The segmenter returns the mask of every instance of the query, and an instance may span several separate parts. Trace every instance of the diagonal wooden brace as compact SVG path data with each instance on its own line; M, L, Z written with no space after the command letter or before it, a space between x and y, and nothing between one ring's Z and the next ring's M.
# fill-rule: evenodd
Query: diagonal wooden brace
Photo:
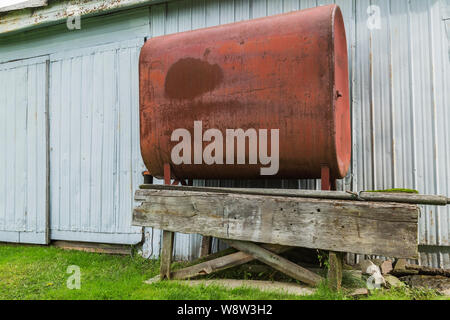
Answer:
M263 248L255 243L235 240L228 240L222 239L228 244L236 249L251 255L256 259L289 276L300 281L313 286L317 286L323 279L322 277L290 261L268 250Z
M178 270L171 271L170 276L170 280L181 280L188 279L217 272L244 264L256 259L253 256L242 251L234 252L232 248L229 248L221 252L209 255L209 260L204 261L205 258L208 259L208 257L202 258L203 262ZM269 251L279 254L290 250L293 247L265 244L261 246ZM167 276L163 278L159 275L145 282L152 283L168 277ZM230 250L232 253L220 256L221 254Z

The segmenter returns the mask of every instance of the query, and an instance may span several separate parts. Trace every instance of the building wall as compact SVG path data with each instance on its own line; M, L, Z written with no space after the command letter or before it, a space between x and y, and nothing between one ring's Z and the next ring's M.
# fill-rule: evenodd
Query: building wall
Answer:
M1 61L18 60L14 62L0 63L0 67L28 61L30 57L41 57L48 73L35 82L43 87L48 82L48 92L28 88L31 93L36 91L47 99L47 111L38 114L46 119L49 130L48 137L40 135L44 142L39 148L44 154L47 146L48 162L34 168L39 175L39 184L28 184L35 175L21 168L22 162L16 161L16 169L12 171L13 165L6 166L8 173L0 184L9 198L0 197L0 227L3 213L7 222L15 217L17 221L14 227L9 224L6 231L1 226L0 241L19 242L8 231L20 231L20 238L24 237L24 231L42 233L42 225L34 226L20 221L20 216L37 217L44 220L48 216L49 235L50 240L64 240L129 244L139 243L142 239L142 228L131 226L131 213L134 206L133 193L143 181L141 172L145 169L140 155L139 138L139 119L138 62L140 49L149 33L149 10L132 10L103 17L82 20L82 30L70 32L64 25L43 28L0 40L0 57ZM16 120L14 125L9 122L7 129L11 134L0 136L3 153L1 159L8 159L12 163L17 159L28 159L29 163L35 161L31 154L19 151L28 146L16 138L16 155L11 157L11 136L24 131L22 127L27 123L26 110L20 102L25 100L14 92L25 92L26 87L19 79L27 78L23 68L17 68L0 78L10 85L3 90L7 103L0 110L21 110L15 114L8 111L9 117ZM36 195L43 203L34 214L31 203L26 209L20 204ZM46 180L46 164L49 172L48 184ZM35 189L24 192L22 186ZM33 110L29 107L28 115L33 116ZM10 198L15 201L16 207L12 207ZM13 75L19 80L9 82ZM43 194L49 193L48 202ZM16 97L16 104L10 96Z
M353 158L352 171L347 178L339 183L339 189L359 191L398 187L417 189L422 193L450 195L450 132L447 125L450 121L450 67L448 34L450 0L335 0L343 12L347 31L351 80L353 136ZM82 30L70 32L63 30L64 26L40 29L15 37L14 41L0 40L0 60L5 61L30 56L30 50L35 55L63 52L69 47L89 47L131 39L157 36L261 17L330 3L334 1L305 0L184 0L154 5L148 8L82 20ZM421 262L433 266L450 267L449 244L450 224L450 208L423 207L419 227ZM198 256L201 237L196 235L177 235L176 246L176 258L182 259L193 258ZM160 232L147 229L145 233L146 242L143 249L145 255L156 256L159 252ZM197 181L201 185L253 185L249 182L237 182ZM320 188L316 181L300 181L300 188ZM277 187L293 186L289 182L279 182ZM130 147L139 143L133 139ZM376 13L371 17L368 12Z

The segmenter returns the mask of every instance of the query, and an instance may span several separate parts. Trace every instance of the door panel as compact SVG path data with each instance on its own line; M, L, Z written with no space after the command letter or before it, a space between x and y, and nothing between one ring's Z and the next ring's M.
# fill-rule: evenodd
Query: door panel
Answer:
M141 172L145 170L140 156L139 141L138 59L143 40L136 40L127 42L55 54L50 57L50 158L51 239L64 240L131 244L140 242L142 237L142 228L131 226L134 192L142 181Z
M23 243L48 244L48 177L47 118L48 74L48 57L40 57L8 63L0 64L0 151L0 205L0 241Z

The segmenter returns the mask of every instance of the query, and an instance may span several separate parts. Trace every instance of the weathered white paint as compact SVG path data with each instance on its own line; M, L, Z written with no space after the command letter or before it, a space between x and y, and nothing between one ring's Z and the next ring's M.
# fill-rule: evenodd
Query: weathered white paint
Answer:
M41 7L47 5L47 0L4 0L0 2L0 12L5 12L27 8Z
M55 26L42 27L31 32L24 32L19 34L0 36L0 63L66 51L73 49L86 48L98 46L104 44L125 41L132 39L141 38L143 39L148 36L150 32L149 17L149 8L143 9L134 9L119 13L113 13L97 18L87 18L81 20L81 30L68 30L66 23Z
M19 11L10 12L0 17L0 35L13 32L15 33L21 31L65 22L67 18L74 15L73 9L76 8L79 15L83 18L90 17L101 14L148 5L154 3L162 2L164 0L92 0L88 1L82 0L65 0L61 1L53 1L48 6L32 9L26 9Z
M0 241L9 241L23 243L31 243L44 244L48 243L47 220L47 167L47 145L46 141L47 129L47 67L48 57L40 57L0 65L0 210Z

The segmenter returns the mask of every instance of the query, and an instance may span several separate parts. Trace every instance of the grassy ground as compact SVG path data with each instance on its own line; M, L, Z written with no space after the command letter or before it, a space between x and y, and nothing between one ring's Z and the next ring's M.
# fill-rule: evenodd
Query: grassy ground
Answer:
M159 262L146 260L138 256L120 256L72 251L65 251L59 248L49 247L9 245L0 245L0 299L172 299L242 299L246 300L283 299L300 299L304 300L321 299L335 299L340 300L349 298L342 292L336 294L328 290L325 284L322 284L314 295L302 297L277 293L270 293L248 288L228 289L215 286L203 287L205 286L190 287L174 282L160 282L149 285L142 282L158 274ZM437 298L436 294L427 291L416 293L404 289L398 291L380 292L369 298L382 299L432 299ZM81 270L81 290L69 290L65 284L70 274L65 273L69 265L78 265ZM229 272L227 276L250 278L258 276L250 273L237 271L233 274ZM356 285L352 279L344 279L349 286Z

